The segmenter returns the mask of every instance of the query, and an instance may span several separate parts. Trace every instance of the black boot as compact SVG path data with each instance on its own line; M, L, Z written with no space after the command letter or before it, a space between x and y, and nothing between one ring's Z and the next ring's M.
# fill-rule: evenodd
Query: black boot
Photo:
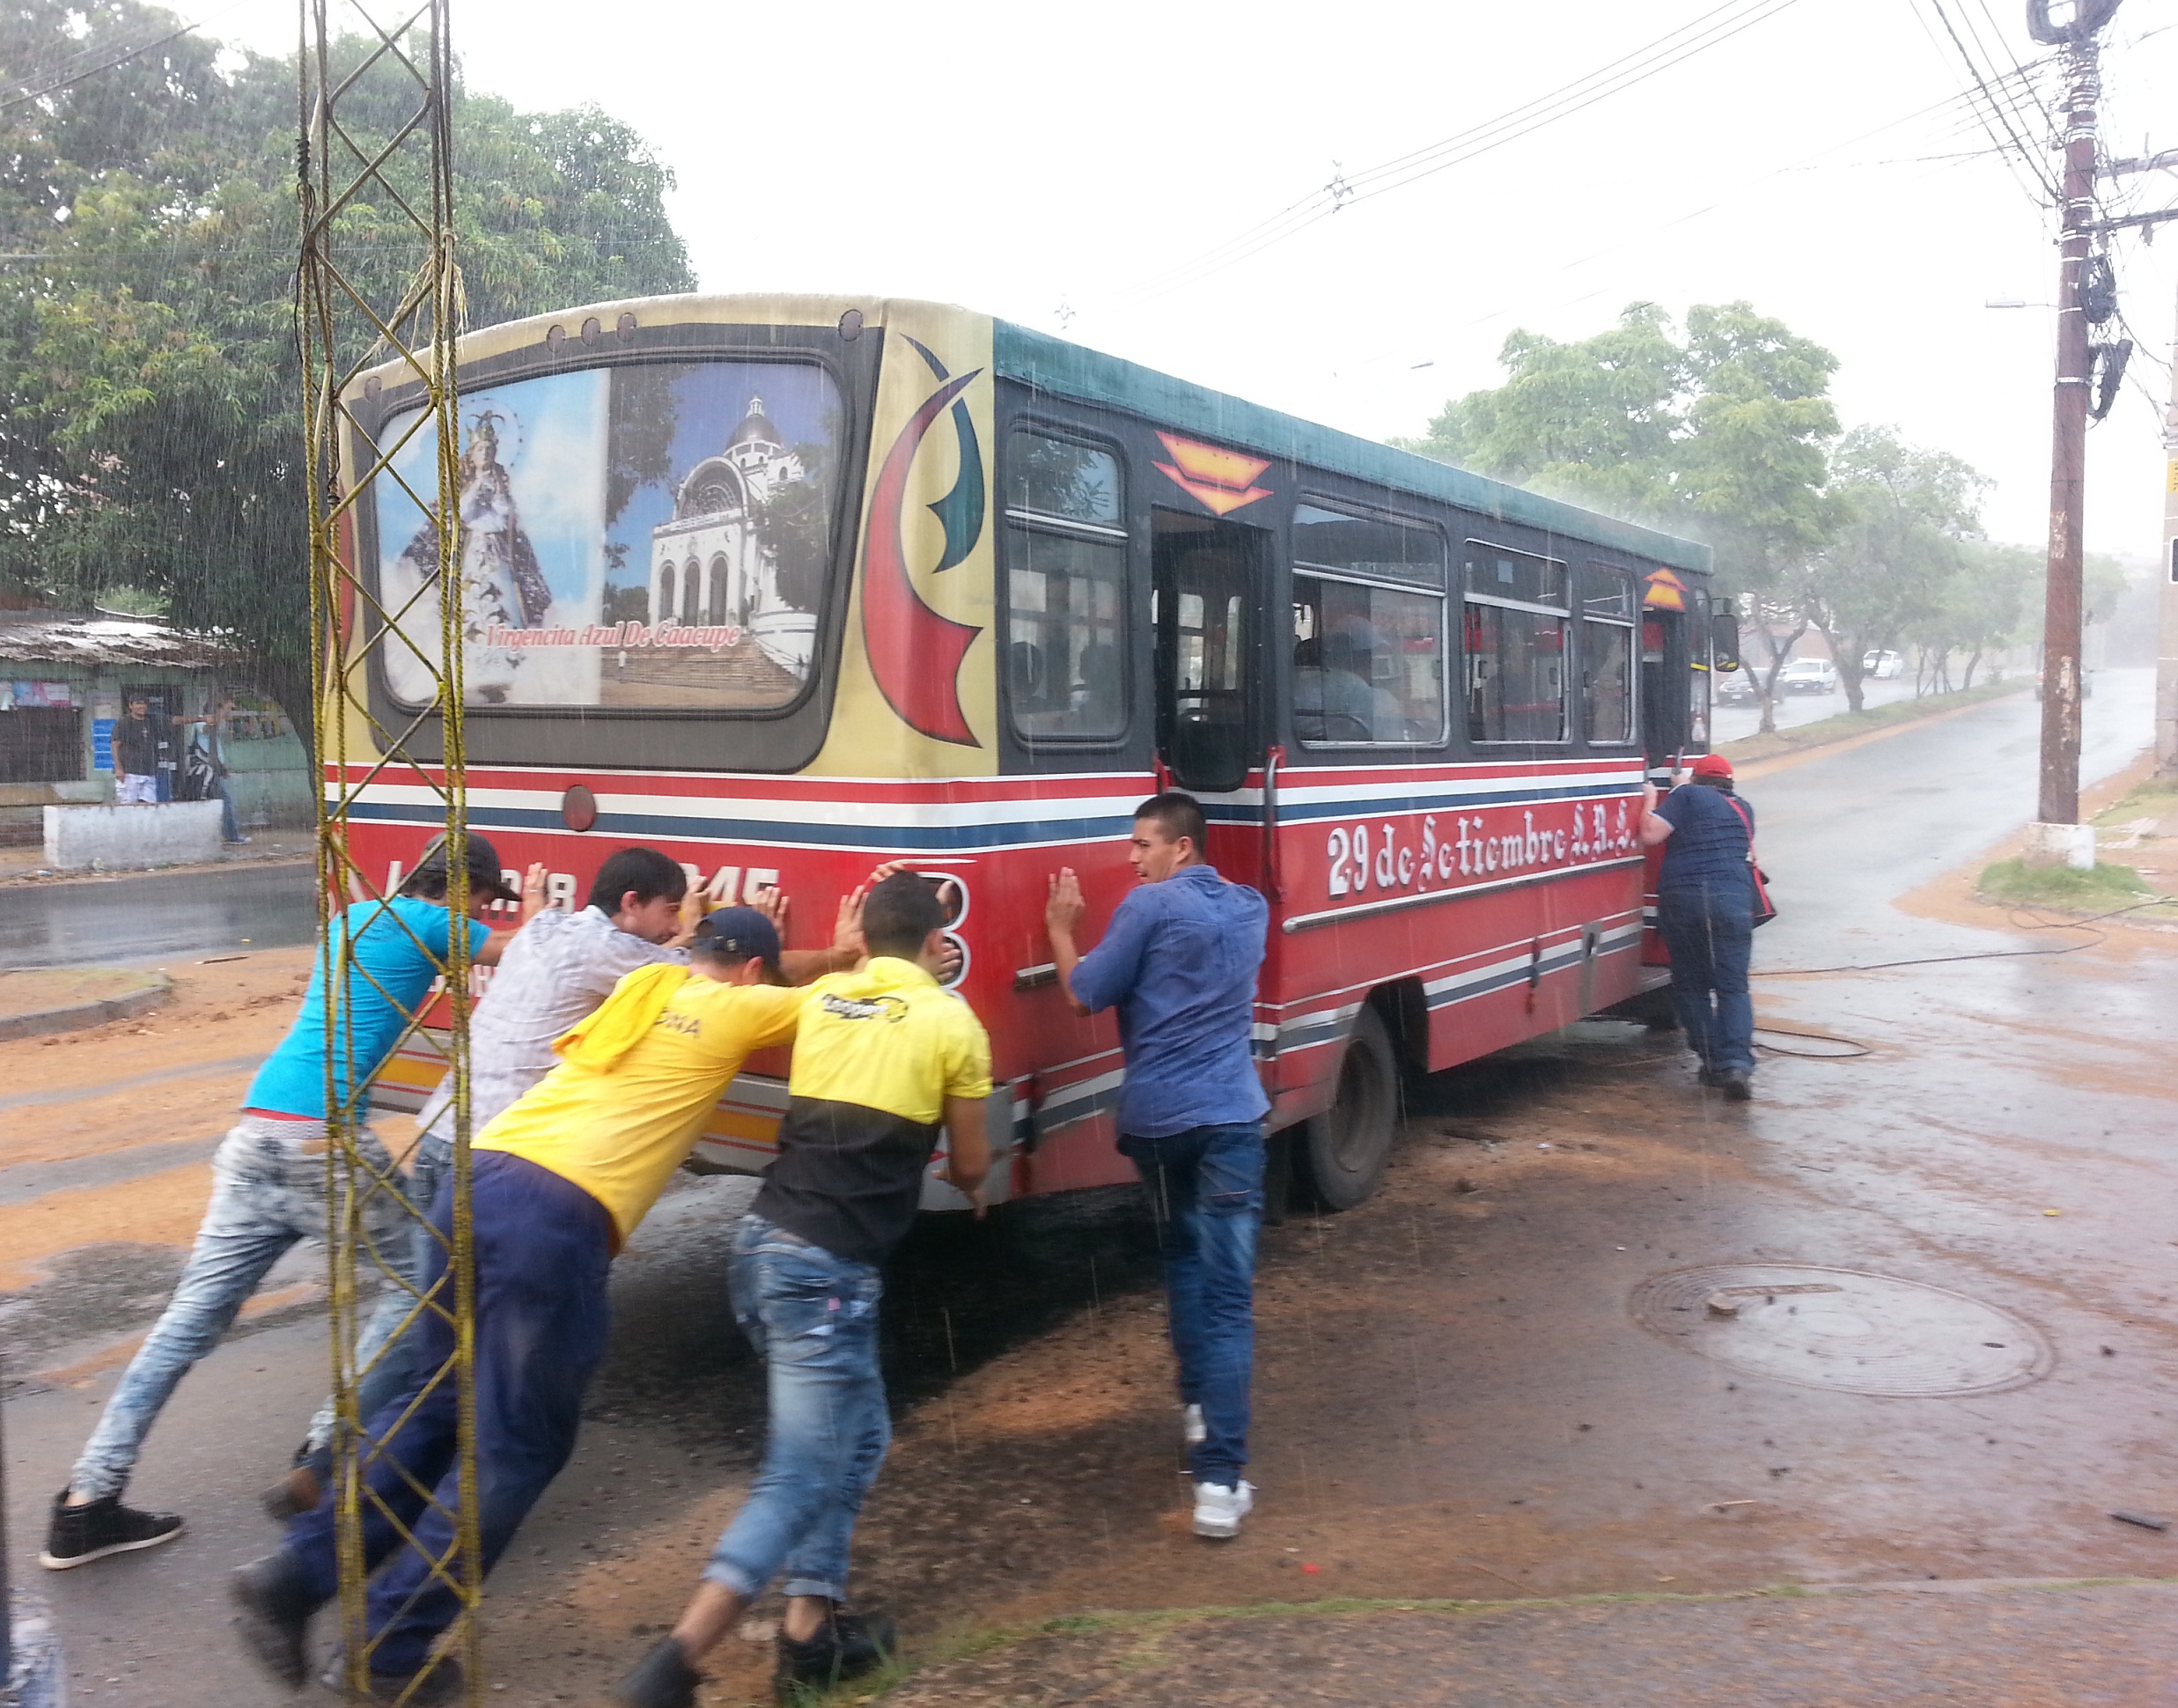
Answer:
M251 1657L273 1677L291 1689L300 1689L308 1675L305 1649L308 1623L319 1603L305 1590L292 1558L283 1549L237 1568L230 1578L230 1596L239 1610L238 1630Z
M695 1690L703 1676L690 1665L678 1639L669 1635L658 1643L614 1687L610 1700L624 1708L696 1708Z
M775 1698L781 1703L794 1704L805 1690L825 1690L887 1665L897 1649L895 1623L884 1614L858 1615L841 1613L835 1607L825 1623L807 1642L790 1638L782 1626L777 1641L778 1661L775 1675Z

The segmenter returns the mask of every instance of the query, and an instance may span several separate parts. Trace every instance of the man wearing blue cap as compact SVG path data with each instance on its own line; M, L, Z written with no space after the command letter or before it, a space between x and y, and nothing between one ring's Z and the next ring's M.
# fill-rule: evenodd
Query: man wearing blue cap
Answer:
M832 950L784 956L773 920L747 906L720 909L697 926L688 964L646 965L625 975L604 1004L557 1042L560 1066L476 1136L472 1178L478 1520L487 1573L572 1451L585 1387L606 1348L607 1269L695 1144L718 1096L751 1053L792 1041L806 992L787 987L788 968L806 977L852 966L862 955L859 890L843 907ZM453 1558L460 1496L455 1385L430 1380L454 1353L451 1314L425 1311L421 1372L365 1425L364 1555L379 1573L368 1597L372 1697L428 1704L453 1700L464 1688L459 1667L431 1653L460 1605L430 1564ZM238 1570L232 1585L245 1641L260 1664L291 1688L303 1682L307 1622L337 1590L333 1490L294 1521L282 1549ZM446 1182L430 1212L443 1241L424 1285L450 1314L445 1250L452 1248L452 1181Z

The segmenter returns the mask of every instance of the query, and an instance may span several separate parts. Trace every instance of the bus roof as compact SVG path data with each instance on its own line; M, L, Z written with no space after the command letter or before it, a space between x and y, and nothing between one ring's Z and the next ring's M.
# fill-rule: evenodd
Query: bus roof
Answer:
M1277 456L1695 571L1711 572L1712 554L1707 546L1611 518L1384 444L1284 414L1004 320L993 320L994 359L997 373L1060 397L1133 413L1161 423Z

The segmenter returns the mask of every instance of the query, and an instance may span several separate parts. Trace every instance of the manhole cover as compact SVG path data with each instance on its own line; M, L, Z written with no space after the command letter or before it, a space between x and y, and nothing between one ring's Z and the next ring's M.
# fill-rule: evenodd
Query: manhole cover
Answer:
M1636 1321L1675 1344L1748 1373L1804 1386L1895 1397L1947 1396L1991 1393L2036 1380L2053 1367L2054 1352L2041 1332L2011 1314L1960 1294L1905 1280L1851 1270L1804 1265L1713 1265L1667 1273L1640 1285L1630 1301Z

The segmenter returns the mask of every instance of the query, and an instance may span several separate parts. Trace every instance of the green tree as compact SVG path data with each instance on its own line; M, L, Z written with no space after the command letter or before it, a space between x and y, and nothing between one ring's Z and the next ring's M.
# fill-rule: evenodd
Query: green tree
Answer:
M1916 627L1926 635L1968 608L1964 601L1946 611L1946 591L1971 585L1971 568L1963 544L1979 534L1978 502L1987 480L1954 455L1909 445L1890 427L1860 426L1845 434L1832 453L1829 499L1836 514L1829 542L1808 559L1799 578L1799 596L1806 616L1828 642L1852 711L1863 709L1863 659L1868 651L1895 648Z
M193 33L0 114L0 250L34 259L0 263L0 581L67 603L87 603L119 583L158 594L181 625L228 634L256 660L264 686L305 730L309 727L308 601L293 293L297 245L294 63L232 51ZM470 324L482 325L563 305L691 288L686 251L663 211L672 177L631 129L592 107L533 115L458 87L453 108L457 241ZM34 89L180 28L180 18L135 0L12 0L0 17L0 83ZM342 210L337 227L344 255L383 300L411 276L417 255L398 210L364 200ZM413 88L383 64L365 76L351 120L360 146L380 146L413 104ZM359 64L364 44L345 42L337 64Z
M1507 383L1450 401L1421 439L1402 441L1406 448L1710 543L1716 555L1718 593L1740 600L1751 615L1763 728L1772 727L1775 679L1808 621L1792 593L1793 578L1829 534L1825 445L1839 431L1827 387L1837 364L1831 353L1744 302L1689 308L1682 334L1656 304L1632 304L1607 331L1570 344L1520 330L1500 350Z
M1937 585L1926 613L1905 629L1905 637L1923 648L1924 674L1947 684L1949 654L1962 651L1967 656L1960 688L1970 689L1983 658L2012 647L2039 624L2031 607L2044 574L2044 556L2033 548L1974 539L1960 541L1956 565Z

